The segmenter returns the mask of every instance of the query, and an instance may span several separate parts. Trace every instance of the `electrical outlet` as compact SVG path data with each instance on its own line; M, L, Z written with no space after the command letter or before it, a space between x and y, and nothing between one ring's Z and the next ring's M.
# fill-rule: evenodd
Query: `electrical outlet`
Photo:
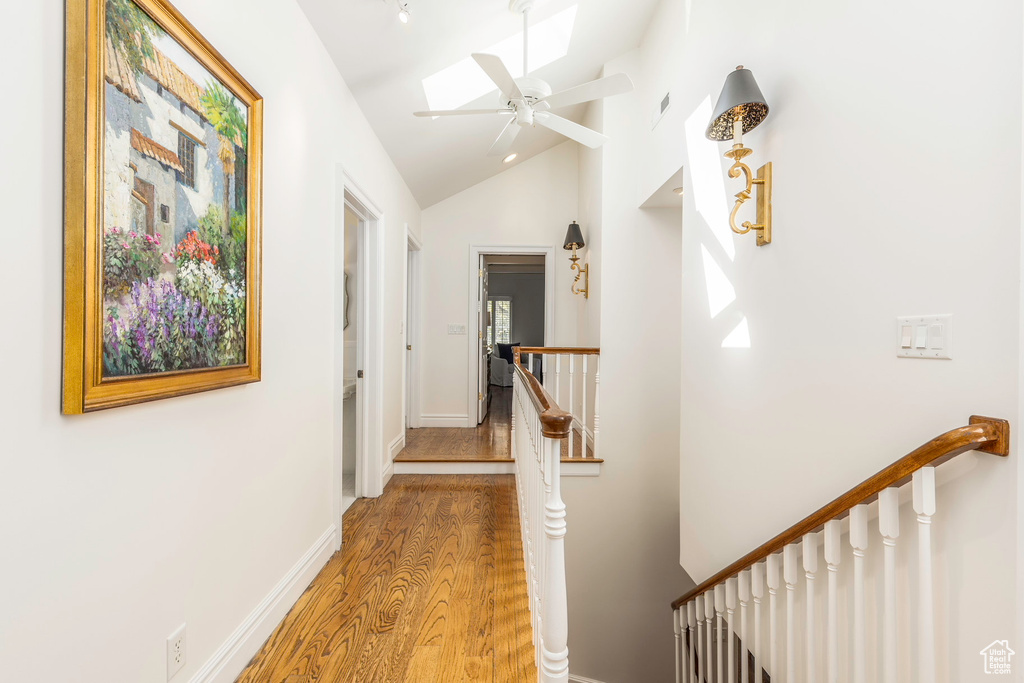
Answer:
M186 625L182 624L175 632L168 637L166 642L167 658L167 681L172 680L177 673L183 668L186 661Z

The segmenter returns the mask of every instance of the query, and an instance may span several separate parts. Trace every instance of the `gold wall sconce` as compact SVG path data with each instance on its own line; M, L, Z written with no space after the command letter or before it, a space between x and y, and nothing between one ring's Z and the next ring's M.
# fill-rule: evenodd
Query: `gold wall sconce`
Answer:
M572 285L571 290L574 294L582 294L585 298L589 298L589 264L580 266L577 254L577 249L582 249L585 245L580 226L575 221L570 224L567 231L563 248L572 251L572 255L569 260L572 262L571 269L577 271L577 273ZM583 280L583 288L577 287L582 276Z
M743 134L752 130L767 117L769 108L750 70L739 65L727 78L706 132L706 138L717 141L733 140L734 145L724 156L735 161L728 172L729 178L737 178L743 173L746 183L745 188L735 195L736 201L730 215L730 227L736 234L745 234L756 230L758 247L768 244L772 241L772 163L768 162L759 168L755 178L747 164L742 161L754 151L743 146L742 139ZM756 187L756 224L746 221L737 226L737 215L741 206L750 199Z

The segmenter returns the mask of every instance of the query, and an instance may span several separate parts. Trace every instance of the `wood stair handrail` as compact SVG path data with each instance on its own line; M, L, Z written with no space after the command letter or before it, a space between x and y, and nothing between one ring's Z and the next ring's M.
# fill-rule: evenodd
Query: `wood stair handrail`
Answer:
M524 384L531 399L540 416L543 436L553 439L563 439L568 438L573 419L571 414L561 409L536 378L522 367L520 360L520 347L513 347L515 372Z
M1004 457L1009 455L1009 424L1006 420L972 415L968 425L951 430L928 442L847 492L702 583L672 603L673 611L707 591L800 539L806 534L821 530L826 522L843 517L854 506L874 501L885 488L902 486L910 481L914 472L926 466L935 466L967 451L976 450Z
M568 354L577 355L600 355L600 348L592 347L514 347L519 349L521 353L525 354L548 355L564 355Z

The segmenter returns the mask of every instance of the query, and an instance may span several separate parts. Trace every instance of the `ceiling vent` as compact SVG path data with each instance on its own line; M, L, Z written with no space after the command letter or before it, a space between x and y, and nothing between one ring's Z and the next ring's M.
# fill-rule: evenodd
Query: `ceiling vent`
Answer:
M671 103L671 93L667 91L656 107L652 121L652 130L655 128L664 116L666 112L670 107Z

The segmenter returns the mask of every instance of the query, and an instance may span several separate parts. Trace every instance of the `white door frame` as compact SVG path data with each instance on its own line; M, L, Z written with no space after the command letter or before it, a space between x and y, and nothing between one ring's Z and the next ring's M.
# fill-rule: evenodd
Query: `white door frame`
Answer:
M360 421L361 442L357 454L356 497L377 497L383 493L384 480L382 423L383 405L383 313L385 224L383 211L338 164L336 176L335 285L334 327L335 339L334 403L333 418L335 422L333 504L337 534L337 549L341 546L343 513L342 484L344 352L344 314L342 302L344 295L344 226L346 205L360 217L360 264L356 287L361 318L358 332L358 343L362 356L364 377L356 380L363 408Z
M532 255L545 257L545 312L544 335L545 345L554 346L555 300L555 258L556 250L554 246L494 245L469 245L468 310L467 318L476 328L478 311L477 306L478 276L480 255ZM479 338L468 331L467 325L468 384L467 389L467 428L477 428L477 410L479 386Z
M412 348L404 354L403 383L405 417L403 427L417 428L421 427L420 364L421 294L421 255L422 243L409 229L406 224L407 248L405 283L405 345Z

